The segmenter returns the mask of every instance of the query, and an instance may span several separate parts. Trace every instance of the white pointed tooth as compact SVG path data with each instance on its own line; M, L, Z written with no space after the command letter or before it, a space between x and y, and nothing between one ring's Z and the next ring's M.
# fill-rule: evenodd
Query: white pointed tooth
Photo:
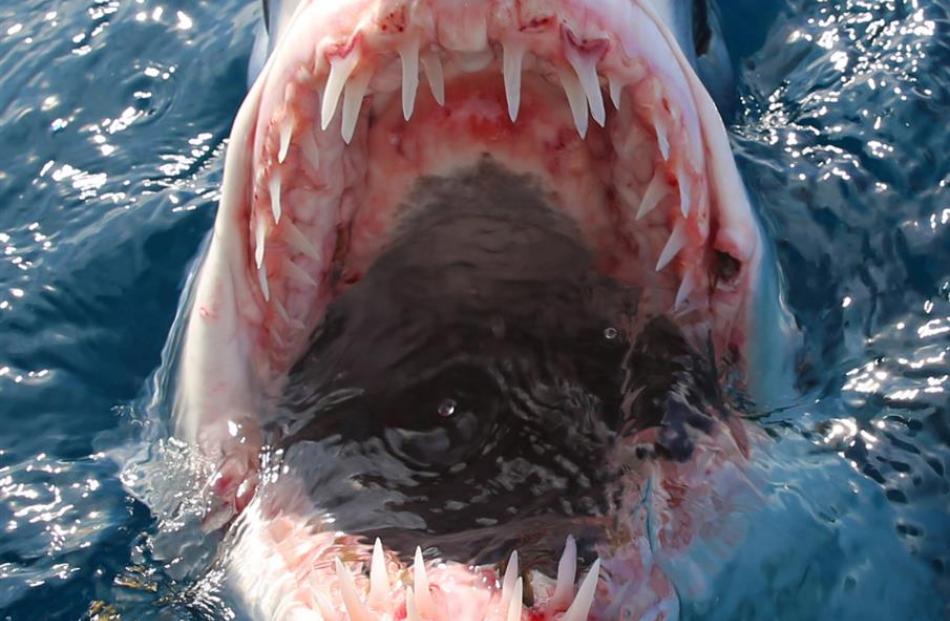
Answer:
M441 59L437 52L430 51L423 54L421 59L422 65L428 81L433 98L440 106L444 106L445 102L445 91L443 67Z
M315 174L320 169L320 153L312 130L304 132L300 143L301 151L307 164Z
M688 298L695 289L695 280L692 270L686 272L677 293L673 307L674 311L678 311L682 309Z
M414 574L415 596L415 605L422 615L429 615L432 613L434 606L429 589L429 584L424 561L420 547L417 546L415 553L413 570Z
M340 593L345 608L351 621L375 621L360 599L357 589L349 572L337 556L335 560L336 571Z
M681 212L684 218L688 218L691 207L692 195L689 178L684 171L679 171L678 180Z
M582 53L572 45L566 45L566 58L576 73L590 106L590 112L596 123L603 128L606 118L606 113L596 68L597 56L593 54Z
M577 551L575 538L569 535L566 541L565 548L558 565L557 580L555 591L548 605L550 610L561 610L569 604L574 594L574 585L576 578L576 571Z
M599 576L600 564L600 559L597 559L593 564L584 579L573 602L570 607L561 618L561 621L586 621L588 617L593 601Z
M302 231L293 223L290 217L285 222L284 233L284 237L289 246L298 252L316 261L321 261L321 255Z
M336 609L328 600L326 595L320 592L312 586L306 590L312 599L316 604L317 608L322 616L324 621L337 621L338 617L335 611Z
M668 185L661 171L656 169L653 177L645 192L637 213L635 219L640 220L650 213L665 197L668 193Z
M260 288L265 301L270 301L270 294L268 278L266 269L265 265L258 268L258 276Z
M275 300L272 305L275 310L277 315L287 324L291 324L293 320L291 318L285 307L280 302Z
M267 225L266 220L262 217L258 215L255 231L255 261L256 267L260 270L263 264L264 258L266 237L267 233Z
M654 126L657 138L657 142L662 156L665 161L668 161L670 156L670 145L666 127L659 119L653 119Z
M283 263L289 277L306 286L316 287L317 283L308 272L296 264L293 260L288 259Z
M526 51L524 45L517 43L509 43L503 46L503 74L507 100L509 116L513 122L517 120L520 107L523 60Z
M321 109L321 129L326 130L335 114L337 106L345 85L359 62L359 54L355 48L349 52L346 56L333 58L330 62L330 71L324 91Z
M344 89L341 129L341 135L345 143L349 144L352 139L359 116L363 100L372 74L368 71L364 71L350 78Z
M280 131L279 143L278 162L282 164L286 159L289 149L293 132L293 122L289 119L285 119L281 126Z
M375 541L371 562L370 579L370 589L368 601L371 606L381 607L386 601L389 595L390 589L389 577L386 567L386 561L383 552L381 540L378 537Z
M523 579L519 577L514 586L507 608L506 621L520 621L522 615L523 601Z
M272 174L269 183L269 188L271 207L275 223L276 224L280 222L282 212L281 201L281 183L282 185L281 175L279 170L275 170Z
M519 575L518 556L517 551L513 551L509 559L503 579L502 588L502 610L507 610L511 600Z
M659 271L665 268L682 249L686 244L685 221L678 220L665 246L662 251L655 269Z
M559 72L559 77L569 103L575 125L579 134L582 138L586 137L588 125L588 101L584 92L575 74L562 68Z
M406 609L406 621L421 621L421 618L416 607L415 598L412 587L406 587L406 597L405 601Z
M623 85L616 76L609 76L608 78L610 99L616 110L619 110L621 104Z
M404 119L407 121L411 118L413 113L418 86L419 76L419 42L413 39L408 41L400 47L399 53L401 58L402 70L402 104Z

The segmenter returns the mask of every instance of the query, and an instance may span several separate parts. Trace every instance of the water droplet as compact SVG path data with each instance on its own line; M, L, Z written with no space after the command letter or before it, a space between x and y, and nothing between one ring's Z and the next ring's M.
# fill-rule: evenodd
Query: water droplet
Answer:
M453 415L456 409L457 404L455 400L451 399L445 399L440 403L438 410L438 414L443 417L449 417Z
M616 339L619 333L617 329L613 327L609 327L604 330L604 337L608 340L612 340Z

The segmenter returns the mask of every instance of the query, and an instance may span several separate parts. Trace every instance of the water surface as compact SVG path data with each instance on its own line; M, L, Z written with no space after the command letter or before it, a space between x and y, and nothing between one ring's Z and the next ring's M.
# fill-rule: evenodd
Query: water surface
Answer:
M244 93L244 78L258 6L242 0L207 2L155 0L23 0L0 8L0 323L0 617L11 620L101 618L153 619L230 618L230 604L198 577L213 545L176 522L176 513L155 513L123 487L116 458L136 454L146 460L160 416L147 418L144 395L172 323L189 268L213 220L225 138ZM798 0L759 2L723 1L727 34L740 74L741 103L730 127L741 170L776 244L791 307L806 334L799 398L772 412L751 411L775 439L775 450L757 466L766 482L763 512L711 590L691 592L683 616L698 619L938 619L947 614L950 595L950 412L950 220L948 3L944 0Z

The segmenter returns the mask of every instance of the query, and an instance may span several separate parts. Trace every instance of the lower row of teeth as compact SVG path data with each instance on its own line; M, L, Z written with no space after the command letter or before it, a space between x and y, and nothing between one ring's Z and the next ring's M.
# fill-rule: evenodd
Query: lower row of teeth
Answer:
M569 535L558 565L557 580L553 593L544 606L544 611L549 615L563 612L560 621L586 621L594 599L600 570L600 559L594 562L576 590L577 550L575 539ZM339 558L335 558L335 569L342 603L351 621L377 621L374 611L392 609L392 589L381 540L376 538L371 561L368 591L363 598L350 571ZM417 546L413 566L413 585L404 587L406 621L421 621L435 618L437 614L436 604L432 595L421 549ZM519 570L518 553L514 550L509 558L502 582L499 610L504 621L520 621L523 610L524 583Z

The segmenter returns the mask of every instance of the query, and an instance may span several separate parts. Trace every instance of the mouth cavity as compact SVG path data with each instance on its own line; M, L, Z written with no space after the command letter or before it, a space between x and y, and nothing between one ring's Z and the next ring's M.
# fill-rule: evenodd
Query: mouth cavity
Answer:
M695 490L667 489L660 504L668 508L711 487L711 471L745 449L719 430L724 419L714 402L701 412L668 372L660 395L633 389L615 372L616 385L595 387L597 415L582 423L554 420L549 429L573 428L575 434L549 441L548 471L571 470L591 488L564 500L558 521L534 523L538 515L493 516L476 542L452 540L456 527L429 513L422 529L379 517L393 506L382 501L378 513L346 516L345 490L332 502L332 486L358 479L298 468L291 476L278 475L305 450L310 463L346 463L340 447L383 437L387 426L412 431L386 447L419 470L443 473L485 457L455 452L452 435L484 434L467 446L490 447L493 432L513 421L465 421L463 398L440 401L426 411L449 409L453 427L415 428L406 410L432 392L388 394L385 387L462 377L475 401L499 387L502 371L480 379L472 360L507 360L495 347L498 308L506 329L537 321L525 334L560 334L574 360L599 359L630 372L630 354L606 342L620 334L626 344L654 331L658 316L672 316L685 360L706 360L689 346L712 344L717 356L742 343L741 310L757 251L754 224L716 111L665 28L648 7L631 1L592 7L580 2L468 3L430 2L303 2L234 123L210 264L220 252L229 283L201 282L195 304L202 323L191 326L184 358L199 372L185 374L184 401L202 411L204 430L191 432L211 455L228 455L215 484L242 511L230 556L241 588L269 619L505 619L581 619L673 614L676 591L651 557L657 545L681 549L684 536L673 518L651 526L645 497L662 480L703 479ZM392 322L424 307L442 341L423 352L422 372L380 344L407 328ZM235 360L206 362L194 343L217 340L239 344L219 353ZM526 542L532 528L549 534L502 558L516 521ZM405 294L413 273L443 295L440 303ZM547 309L538 300L572 300L578 291L603 303ZM701 464L685 465L697 443L710 443L713 456ZM604 374L579 362L574 370L588 389ZM234 299L236 323L221 321L226 287ZM475 316L485 333L472 335L452 321ZM274 440L274 463L256 463L264 440ZM354 331L376 348L366 352L339 334ZM490 261L527 270L500 279ZM578 319L571 325L546 325L545 312ZM389 287L401 295L366 299L361 292ZM575 355L581 342L599 342L597 355ZM252 471L260 485L231 490ZM553 558L552 531L565 544L559 560ZM203 375L211 388L191 388L189 376ZM704 391L714 391L715 377L703 369ZM412 541L416 533L431 545L425 552ZM659 414L645 415L643 394ZM650 375L642 352L636 370ZM503 450L495 463L511 463ZM524 430L508 436L537 438ZM325 511L314 515L315 496ZM493 559L483 564L473 550Z
M699 334L713 327L709 304L718 287L726 293L737 280L754 241L743 213L744 195L730 190L709 159L713 149L701 125L708 101L697 102L696 87L647 10L632 3L610 16L575 4L489 5L469 12L435 3L385 5L387 10L355 7L333 9L318 2L303 6L250 97L254 122L237 148L249 148L251 154L233 185L244 187L237 222L244 239L262 346L277 376L290 368L332 297L363 276L404 214L403 201L420 177L446 175L477 162L486 153L512 173L531 173L553 195L552 205L575 221L601 272L643 290L646 314L700 312L690 320Z

